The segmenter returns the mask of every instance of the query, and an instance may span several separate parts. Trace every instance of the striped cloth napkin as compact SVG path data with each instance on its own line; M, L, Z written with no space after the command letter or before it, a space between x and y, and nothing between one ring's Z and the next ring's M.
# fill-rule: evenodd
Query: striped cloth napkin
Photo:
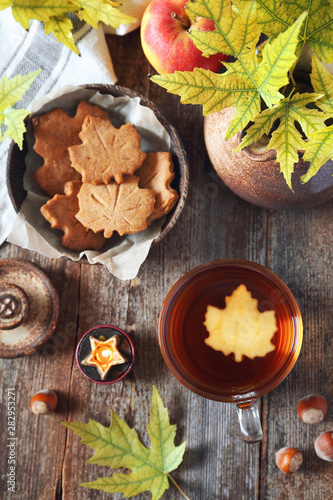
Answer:
M26 74L42 68L41 72L29 90L23 97L19 106L30 110L30 105L34 100L51 91L68 84L76 85L94 83L103 83L112 84L116 82L116 78L110 56L105 39L102 23L97 30L78 20L74 21L74 38L77 43L81 56L75 54L61 44L57 42L53 35L46 35L41 23L33 21L30 26L30 30L26 31L14 20L10 8L0 12L0 79L5 73L10 79L18 74ZM12 227L16 216L8 195L6 184L6 166L8 150L10 142L7 138L0 146L0 245L5 241Z

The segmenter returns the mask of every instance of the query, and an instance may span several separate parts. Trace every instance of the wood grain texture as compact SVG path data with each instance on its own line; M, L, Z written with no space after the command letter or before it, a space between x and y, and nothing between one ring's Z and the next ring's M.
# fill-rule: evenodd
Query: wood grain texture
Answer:
M135 426L144 444L149 445L146 431L153 384L157 387L173 423L178 427L176 444L188 441L183 463L172 475L191 500L240 500L329 499L332 495L332 465L316 458L313 448L314 439L319 433L333 428L332 373L331 369L333 316L332 258L333 238L330 223L333 213L333 202L311 210L295 212L272 212L251 205L238 198L226 188L213 171L206 152L202 132L203 120L200 106L180 105L179 98L151 83L147 75L153 70L142 54L138 30L123 37L108 36L107 40L119 84L137 91L153 101L178 130L188 155L190 171L190 188L187 203L176 225L159 244L152 248L136 279L125 282L117 280L102 266L81 265L67 260L52 260L5 243L0 249L1 258L26 258L40 265L51 278L59 293L61 308L59 325L53 338L41 351L31 357L0 361L2 401L0 417L2 427L6 426L6 390L14 386L17 397L17 493L4 497L13 500L103 500L124 498L119 494L112 495L80 487L79 483L111 474L108 468L85 464L92 454L72 432L59 425L60 420L87 422L91 417L106 425L110 424L110 407L131 426ZM298 363L284 382L262 400L261 408L265 438L262 444L246 445L241 438L234 406L206 400L192 393L179 384L166 367L158 346L157 330L158 316L164 297L178 278L195 266L219 258L243 258L265 265L279 275L289 286L299 302L304 321L304 343ZM128 332L133 340L137 355L133 370L129 376L115 385L101 386L91 382L77 369L74 358L75 346L85 331L99 324L113 324ZM309 392L319 392L327 398L329 410L326 420L315 426L303 425L296 413L297 400ZM281 446L298 446L304 454L304 463L298 473L290 477L285 476L275 467L274 454ZM38 418L29 411L29 401L34 392L45 387L55 389L59 396L59 407L54 415ZM179 500L181 496L172 483L163 498L167 500ZM7 455L2 452L1 481L6 482ZM6 433L1 433L1 451L6 449ZM136 497L143 500L151 498L149 492Z

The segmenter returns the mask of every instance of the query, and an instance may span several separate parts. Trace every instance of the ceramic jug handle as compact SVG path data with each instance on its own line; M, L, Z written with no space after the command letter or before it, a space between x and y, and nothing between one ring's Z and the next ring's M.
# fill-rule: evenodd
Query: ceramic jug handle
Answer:
M255 443L260 441L263 439L263 435L259 412L258 407L258 400L255 400L247 404L237 405L236 404L236 408L239 422L243 439L248 443Z

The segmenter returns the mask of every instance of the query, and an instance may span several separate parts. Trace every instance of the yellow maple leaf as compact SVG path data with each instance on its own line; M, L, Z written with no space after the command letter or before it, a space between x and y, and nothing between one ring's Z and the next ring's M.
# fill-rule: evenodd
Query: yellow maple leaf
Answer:
M215 23L215 30L203 32L196 30L190 31L190 36L198 48L206 55L217 53L221 51L234 57L236 61L223 63L226 69L224 73L218 74L196 67L192 72L186 71L151 76L151 80L163 87L169 92L179 95L182 103L201 104L205 115L219 111L227 107L235 107L235 114L229 125L225 138L227 140L243 129L260 114L262 100L270 108L279 103L283 96L280 92L281 88L289 83L288 72L297 60L295 52L298 41L298 35L306 16L306 11L289 28L270 43L266 43L259 58L256 51L256 43L259 39L260 29L256 21L256 2L246 2L241 11L235 13L229 0L197 0L187 4L189 12L207 18L211 18ZM239 31L235 30L235 25L239 26Z
M46 34L53 33L58 42L62 43L75 53L79 55L79 51L74 41L72 32L73 26L72 22L68 16L65 13L64 15L51 17L48 21L44 23L44 29Z
M30 25L31 20L41 21L44 25L45 32L48 34L52 32L57 40L62 43L78 55L79 53L74 41L71 22L67 15L69 13L75 15L96 29L100 21L117 29L122 24L127 25L138 21L137 19L121 11L121 4L110 0L19 0L0 0L0 11L8 8L12 8L12 13L16 21L20 23L24 29L28 30Z
M76 14L80 18L95 28L97 28L99 20L108 25L117 28L122 24L126 25L137 21L137 19L120 11L121 4L108 0L75 0L77 4L81 7Z
M41 21L45 23L49 21L52 16L60 16L68 12L72 12L78 8L74 1L73 2L65 0L21 0L18 3L16 0L12 0L10 3L15 20L19 22L24 28L28 30L30 21L33 19ZM3 9L2 5L0 8Z
M266 149L272 149L277 151L277 157L276 161L280 164L280 170L283 174L288 185L292 190L292 174L294 170L294 164L299 161L298 151L305 150L313 143L303 140L302 133L308 138L312 136L314 132L323 128L328 116L316 108L306 107L321 98L322 94L309 93L297 94L286 98L273 108L264 110L254 121L252 125L247 129L245 136L235 151L238 151L258 140L265 134L270 135L274 123L276 128L273 132ZM299 125L298 130L295 126L296 121Z
M20 101L23 96L40 72L40 70L24 75L17 75L10 79L5 75L0 79L0 126L5 125L6 128L3 134L0 133L0 142L7 138L13 139L18 145L20 149L22 149L23 143L23 135L26 129L24 121L25 117L29 114L28 110L22 108L16 109L13 106Z

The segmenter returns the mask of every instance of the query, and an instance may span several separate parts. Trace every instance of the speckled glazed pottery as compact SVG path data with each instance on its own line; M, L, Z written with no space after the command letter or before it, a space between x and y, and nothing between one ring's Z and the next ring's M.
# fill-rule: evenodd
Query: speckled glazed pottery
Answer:
M314 177L304 185L299 178L308 170L309 163L301 160L295 165L292 180L293 191L289 189L280 170L279 164L275 162L276 156L275 150L264 150L261 154L255 153L246 148L236 153L231 153L238 145L241 139L241 133L237 134L226 142L224 138L230 122L234 114L234 108L226 108L220 112L209 115L204 120L204 135L207 151L211 162L218 175L233 192L243 199L253 204L269 209L300 209L309 208L325 202L333 198L333 164L332 159L325 163Z
M42 345L48 341L55 331L59 314L59 300L57 292L49 278L39 266L28 261L20 259L0 259L0 358L15 358L33 354Z

